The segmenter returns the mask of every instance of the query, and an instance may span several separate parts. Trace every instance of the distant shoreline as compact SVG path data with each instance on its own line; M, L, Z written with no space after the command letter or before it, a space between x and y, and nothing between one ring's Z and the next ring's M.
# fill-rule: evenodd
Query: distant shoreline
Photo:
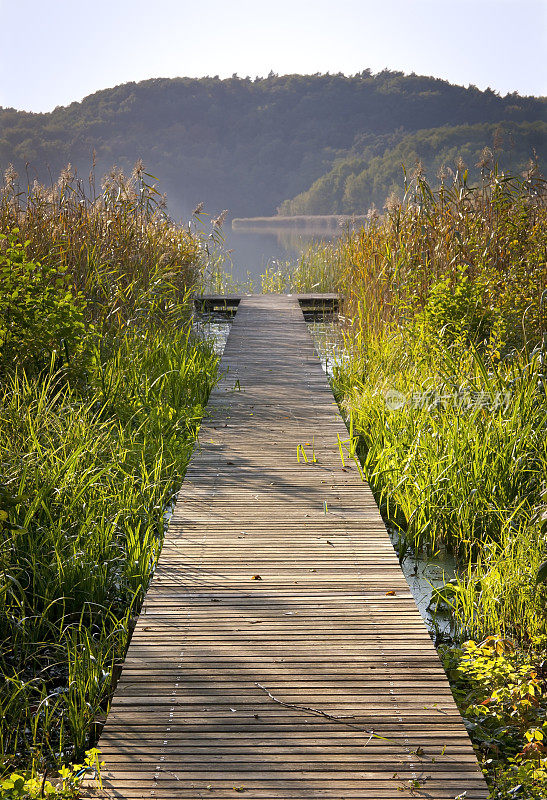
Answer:
M352 228L359 227L365 224L367 220L367 216L341 215L308 215L280 216L245 218L233 218L232 223L232 230L264 230L297 229L301 231L307 230L315 232L325 231L332 232L337 231L347 226Z

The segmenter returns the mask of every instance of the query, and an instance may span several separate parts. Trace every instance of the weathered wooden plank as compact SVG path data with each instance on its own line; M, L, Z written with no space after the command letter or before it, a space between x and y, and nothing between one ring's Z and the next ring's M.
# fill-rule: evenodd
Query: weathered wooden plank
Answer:
M106 765L104 794L122 798L235 798L353 798L452 798L467 791L466 799L485 800L487 792L470 743L432 643L403 576L371 492L351 460L340 461L339 442L349 437L314 351L300 306L320 302L312 296L249 296L227 300L238 311L221 362L222 379L211 395L208 412L165 540L161 557L133 637L100 745Z

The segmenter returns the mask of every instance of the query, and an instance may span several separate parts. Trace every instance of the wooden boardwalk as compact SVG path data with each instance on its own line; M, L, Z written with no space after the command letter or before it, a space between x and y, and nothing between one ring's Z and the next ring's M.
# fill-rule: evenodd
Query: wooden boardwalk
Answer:
M354 462L342 467L337 440L348 436L316 354L296 297L256 294L242 299L222 359L223 378L210 397L208 412L173 515L158 566L130 646L113 704L99 744L105 763L105 795L124 798L213 799L368 798L372 800L411 798L486 798L487 791L438 657L404 578L368 485L362 483ZM297 446L302 445L309 461L297 460Z

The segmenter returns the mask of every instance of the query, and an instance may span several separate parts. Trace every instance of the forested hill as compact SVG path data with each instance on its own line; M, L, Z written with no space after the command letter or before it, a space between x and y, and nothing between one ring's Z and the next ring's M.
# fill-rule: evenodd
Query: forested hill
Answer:
M269 215L285 200L303 192L346 156L368 158L366 150L376 137L394 136L395 147L405 135L441 126L534 122L545 118L545 100L513 94L502 97L492 91L452 85L443 80L388 71L374 75L367 71L357 75L269 76L263 79L238 78L156 79L100 91L78 102L42 115L0 108L0 168L12 163L23 175L27 161L30 178L48 179L70 161L84 177L88 173L95 150L98 171L108 170L114 163L128 170L139 156L161 182L161 189L167 192L174 214L188 214L200 200L213 212L227 207L234 216Z
M402 132L380 136L368 136L359 151L340 158L328 172L312 184L308 190L281 204L280 211L283 215L360 214L374 205L381 210L386 199L393 193L401 197L404 189L405 168L409 179L418 163L432 186L438 185L443 177L449 180L457 168L467 169L470 184L480 181L480 165L485 156L490 165L518 174L522 173L533 158L543 175L547 173L547 122L538 121L529 123L488 123L473 125L447 126L406 134Z

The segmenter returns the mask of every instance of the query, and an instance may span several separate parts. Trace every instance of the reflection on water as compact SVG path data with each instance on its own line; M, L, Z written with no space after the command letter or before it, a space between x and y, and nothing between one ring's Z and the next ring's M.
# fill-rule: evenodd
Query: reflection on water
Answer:
M293 229L281 229L274 231L250 231L232 230L229 224L223 232L225 248L228 252L231 264L226 266L231 273L234 281L238 283L252 282L251 290L260 291L261 286L260 277L271 264L294 262L298 260L303 250L313 241L329 241L343 232L326 232L301 231Z
M439 610L435 614L431 602L434 589L440 589L456 575L456 563L453 557L446 551L441 550L434 556L423 556L415 553L409 548L400 562L402 570L408 583L417 606L421 614L437 644L452 639L455 632L454 621L452 616ZM388 525L388 531L394 547L398 550L399 538L395 533L390 531Z
M227 341L231 326L231 322L224 317L217 317L214 315L200 315L195 316L193 325L193 329L199 337L212 343L213 349L216 355L221 356Z
M316 320L308 323L308 328L312 336L316 350L324 370L330 379L333 374L333 368L336 363L342 361L347 357L344 348L344 341L340 326L336 321L322 321Z

